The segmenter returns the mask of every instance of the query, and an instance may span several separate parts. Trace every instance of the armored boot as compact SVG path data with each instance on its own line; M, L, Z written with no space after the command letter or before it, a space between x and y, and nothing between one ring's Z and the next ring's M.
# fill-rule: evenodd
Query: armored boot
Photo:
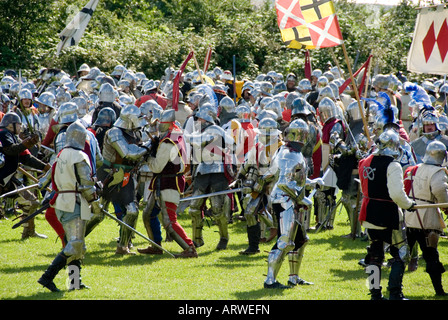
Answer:
M285 257L285 251L278 249L274 249L269 252L268 258L268 270L266 278L264 284L264 288L269 289L287 289L292 287L286 286L280 283L276 280L277 276L283 261Z
M59 272L62 269L66 266L67 260L67 256L65 256L61 251L56 257L41 277L37 282L53 292L58 292L60 291L56 286L53 281L56 276Z
M22 239L26 239L32 237L36 237L44 239L48 238L46 235L40 234L35 231L35 218L33 218L28 221L28 222L23 224L24 228L23 229L22 235Z
M261 233L260 223L256 223L255 225L247 227L247 232L249 244L249 246L246 250L238 252L240 253L238 254L246 255L250 255L255 254L260 252L259 248L260 238L260 231Z
M122 227L120 230L120 237L119 241L117 245L116 254L129 255L135 255L136 253L129 250L129 246L133 233L134 232L126 227ZM123 222L135 229L136 224L138 215L138 213L134 212L130 212L128 211L123 218Z
M229 240L228 225L227 216L223 214L219 216L215 216L215 220L217 224L219 231L220 236L220 240L216 248L216 250L223 250L227 248L227 245Z
M69 288L69 292L70 291L77 289L77 290L84 289L90 289L89 287L82 282L81 273L81 261L79 260L73 260L68 264L69 268L71 266L77 268L79 278L72 277L71 280ZM69 277L71 276L69 273Z
M192 239L196 248L200 247L204 245L204 241L203 239L202 232L204 220L203 220L201 211L196 209L190 208L189 211L192 221Z
M292 286L303 285L311 285L314 283L303 280L299 276L299 271L302 263L304 252L304 251L306 244L305 244L300 247L298 251L290 251L288 254L289 265L290 271L288 283L288 285Z

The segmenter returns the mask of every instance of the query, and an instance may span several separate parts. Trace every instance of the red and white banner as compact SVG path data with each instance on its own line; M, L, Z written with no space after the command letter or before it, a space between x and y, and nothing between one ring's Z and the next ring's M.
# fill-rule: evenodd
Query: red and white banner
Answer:
M277 20L283 42L291 48L300 49L316 49L341 45L343 42L342 34L339 25L333 2L332 0L276 0L275 3L277 15Z
M444 9L442 5L434 11L429 11L427 8L422 10L417 17L413 40L411 46L408 57L407 66L408 71L419 73L443 75L448 74L448 9Z

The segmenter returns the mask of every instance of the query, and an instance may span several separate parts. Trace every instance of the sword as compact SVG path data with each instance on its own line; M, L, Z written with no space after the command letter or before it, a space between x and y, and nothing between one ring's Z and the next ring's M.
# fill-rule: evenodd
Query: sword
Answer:
M185 201L193 200L215 196L222 195L239 192L243 190L242 186L241 188L229 189L221 191L219 191L207 194L198 195L184 198L180 199L180 202Z
M52 149L46 146L42 145L40 145L40 147L52 153L54 153L56 152Z
M110 218L118 223L123 226L129 229L141 237L148 241L152 244L156 246L158 248L164 251L170 255L171 257L175 258L175 256L171 253L156 243L152 240L147 237L130 226L113 215L104 209L102 209L102 212Z
M31 189L38 187L38 183L31 185L20 188L17 189L6 193L1 195L0 198L6 197L20 192L23 191Z
M14 229L18 227L22 224L30 220L50 207L50 203L48 202L45 204L39 209L33 213L31 214L12 226L12 229Z

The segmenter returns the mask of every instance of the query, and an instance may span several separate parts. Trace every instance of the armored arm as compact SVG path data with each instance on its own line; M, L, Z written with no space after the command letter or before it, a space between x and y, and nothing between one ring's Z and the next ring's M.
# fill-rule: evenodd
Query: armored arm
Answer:
M78 190L91 206L93 213L101 213L102 206L101 206L99 198L96 192L95 182L91 177L92 172L89 164L84 161L82 161L75 164L75 172L77 179L78 187L77 185Z
M149 149L148 147L141 147L135 144L131 144L127 142L120 129L114 128L107 132L108 137L110 144L113 148L119 155L121 158L126 159L132 161L137 161L147 153Z
M287 195L294 200L295 203L300 203L304 197L305 193L305 186L307 181L306 168L306 162L301 153L294 153L292 152L287 154L279 160L279 168L280 166L279 178L277 182L277 187L281 190Z

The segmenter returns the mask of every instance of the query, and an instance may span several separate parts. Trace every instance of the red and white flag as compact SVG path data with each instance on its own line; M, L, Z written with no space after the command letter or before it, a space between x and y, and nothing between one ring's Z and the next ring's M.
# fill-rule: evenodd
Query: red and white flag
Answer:
M435 11L430 11L426 8L421 10L417 17L416 22L413 39L408 56L407 67L408 71L418 73L445 75L448 74L448 9L443 10L443 5L438 7Z
M343 40L334 6L332 0L276 0L276 8L278 25L281 33L282 39L290 48L303 49L316 49L341 45Z

